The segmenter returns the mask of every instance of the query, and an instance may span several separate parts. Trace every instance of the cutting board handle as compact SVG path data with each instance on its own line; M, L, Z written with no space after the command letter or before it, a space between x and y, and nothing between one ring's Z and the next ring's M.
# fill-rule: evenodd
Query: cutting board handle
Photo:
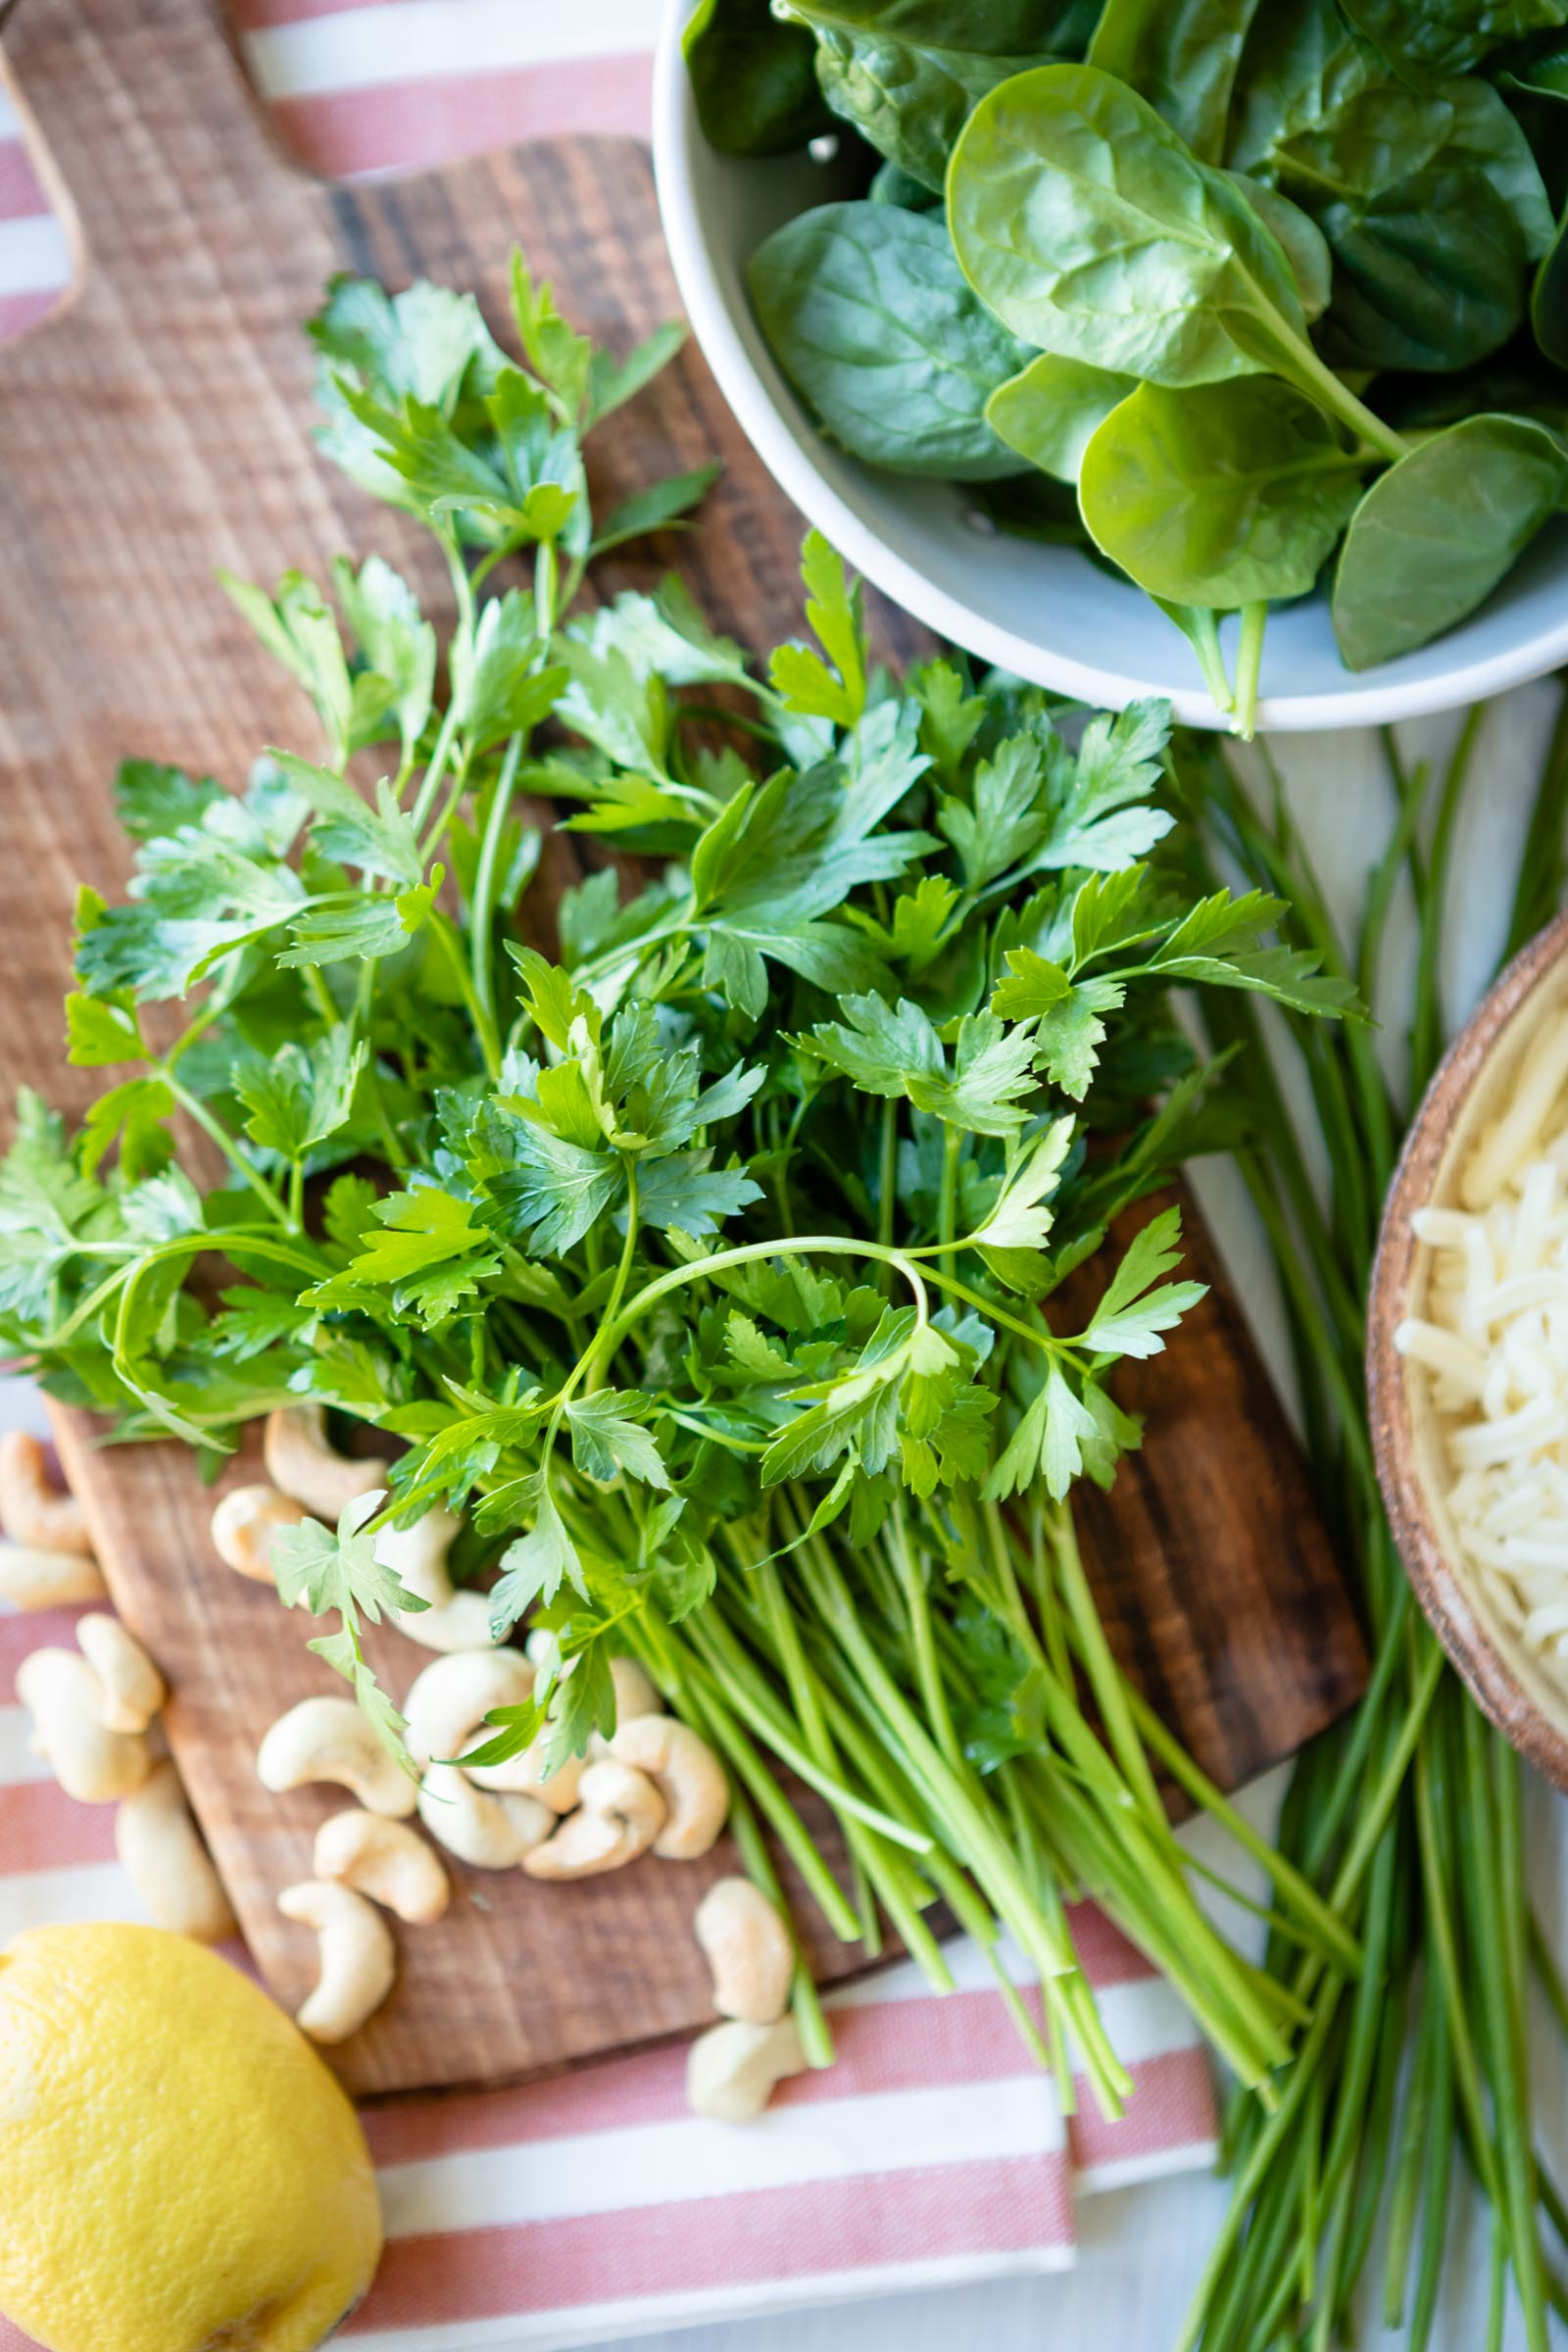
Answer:
M6 17L2 74L45 184L73 245L76 275L73 304L128 306L151 276L167 280L183 270L190 273L189 297L201 300L200 254L226 216L225 245L234 246L236 216L254 213L272 173L290 170L243 71L225 19L206 0L20 0Z

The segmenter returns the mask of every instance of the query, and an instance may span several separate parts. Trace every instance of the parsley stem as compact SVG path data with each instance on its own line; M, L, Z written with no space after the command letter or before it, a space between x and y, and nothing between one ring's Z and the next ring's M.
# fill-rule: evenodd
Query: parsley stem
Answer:
M637 1159L632 1153L622 1155L627 1188L626 1235L598 1335L567 1383L567 1392L586 1367L585 1394L591 1394L603 1388L613 1349L612 1342L616 1316L629 1280L639 1233Z
M166 1059L158 1068L178 1104L218 1148L230 1167L266 1204L276 1222L285 1228L298 1229L280 1196L251 1163L238 1145L202 1102L173 1075Z
M416 836L421 832L433 806L449 759L459 723L456 702L450 705L443 718L411 816L411 823Z
M185 1053L204 1033L222 1008L220 996L215 992L210 994L194 1014L180 1035L172 1044L163 1058L163 1068L166 1078ZM314 976L316 967L308 967Z
M949 1123L944 1129L944 1136L938 1205L938 1246L944 1253L951 1252L955 1246L957 1173L961 1136L957 1127Z
M494 1021L477 1001L468 965L463 954L460 940L451 919L437 908L432 907L427 918L430 934L442 950L472 1025L492 1084L499 1084L501 1069L501 1051Z
M466 752L454 767L452 780L441 808L429 826L418 851L421 866L428 864L440 848L462 802L469 790L470 760Z
M1066 1608L1067 1624L1102 1719L1105 1740L1134 1797L1157 1832L1165 1831L1166 1818L1150 1763L1133 1717L1126 1681L1112 1654L1083 1566L1071 1508L1064 1500L1054 1504L1047 1521L1048 1536L1055 1558L1058 1582Z
M686 1284L748 1263L793 1255L830 1254L868 1258L890 1265L905 1276L914 1294L919 1327L929 1321L929 1299L921 1273L905 1251L849 1236L828 1235L794 1238L776 1238L716 1252L670 1269L643 1287L613 1318L607 1316L597 1344L610 1351L650 1306Z
M688 1636L725 1695L727 1705L773 1749L783 1763L835 1808L917 1856L927 1855L933 1845L930 1836L876 1808L848 1787L839 1774L819 1763L791 1728L789 1719L720 1620L705 1612L696 1612L687 1623Z
M623 941L589 957L573 968L572 977L577 988L587 989L593 981L604 977L633 956L643 957L651 948L672 939L689 935L694 928L691 904L689 900L680 913L642 932L633 941Z
M288 1245L263 1233L241 1227L177 1236L140 1251L131 1262L123 1264L80 1299L65 1320L31 1345L30 1352L38 1356L60 1348L111 1299L143 1266L181 1256L192 1257L209 1252L257 1256L304 1272L312 1283L324 1279L331 1270L329 1263L313 1250Z
M1279 1851L1257 1833L1244 1815L1205 1775L1135 1689L1128 1685L1125 1691L1136 1723L1146 1744L1189 1796L1219 1823L1271 1880L1278 1904L1322 1938L1347 1976L1355 1977L1360 1973L1360 1950L1339 1912L1325 1902L1307 1879Z
M320 967L315 963L303 967L303 975L310 991L327 1023L332 1026L338 1026L342 1017Z
M683 1677L683 1694L700 1730L720 1749L768 1822L836 1934L845 1941L857 1940L858 1922L797 1812L759 1754L753 1740L731 1713L725 1698L734 1696L702 1659L689 1653Z
M791 1992L791 2005L808 2062L814 2070L832 2066L835 2052L809 1965L803 1950L783 1890L751 1803L739 1786L733 1787L728 1826L747 1874L782 1917L796 1953Z
M878 1221L877 1239L883 1249L893 1246L897 1196L898 1102L895 1097L883 1101L880 1123L879 1161L877 1209Z
M524 739L520 731L510 738L488 808L475 876L469 922L471 966L475 999L493 1024L495 1011L494 932L501 846L514 794Z
M559 570L555 548L551 541L542 539L536 544L534 573L535 621L539 636L548 643L556 627Z
M896 1494L890 1516L892 1541L888 1550L903 1593L912 1646L913 1662L923 1703L938 1744L949 1765L958 1773L968 1769L956 1732L937 1652L925 1581L911 1554L906 1517L901 1495Z
M861 1627L852 1596L820 1537L808 1542L802 1556L819 1609L860 1680L863 1691L906 1755L918 1785L949 1836L955 1836L1015 1936L1046 1975L1072 1975L1078 1966L1070 1945L1052 1934L1033 1901L1014 1856L971 1786L968 1773L955 1773L891 1675L882 1655Z
M1068 1344L1039 1325L1028 1324L955 1276L928 1265L922 1268L927 1280L939 1289L965 1301L988 1319L1051 1353L1059 1355L1069 1352ZM921 1250L905 1252L910 1259L935 1254L934 1250Z

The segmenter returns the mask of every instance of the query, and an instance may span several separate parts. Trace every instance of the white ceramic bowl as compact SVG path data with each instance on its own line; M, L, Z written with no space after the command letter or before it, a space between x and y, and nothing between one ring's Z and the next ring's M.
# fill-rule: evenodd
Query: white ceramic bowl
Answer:
M1144 694L1167 696L1188 724L1221 724L1188 644L1136 588L1105 573L1080 553L977 528L961 486L896 476L864 466L825 441L774 363L751 315L743 278L745 261L771 230L796 214L843 193L832 167L803 155L761 162L726 158L710 150L699 126L679 45L693 0L666 0L655 82L654 153L662 216L677 281L697 338L740 423L778 484L858 570L928 626L981 660L1095 705L1120 706ZM1343 666L1322 592L1270 615L1257 722L1266 729L1301 730L1383 723L1483 699L1568 662L1568 521L1554 521L1478 614L1420 651L1359 674ZM1234 669L1236 620L1223 624L1227 661Z

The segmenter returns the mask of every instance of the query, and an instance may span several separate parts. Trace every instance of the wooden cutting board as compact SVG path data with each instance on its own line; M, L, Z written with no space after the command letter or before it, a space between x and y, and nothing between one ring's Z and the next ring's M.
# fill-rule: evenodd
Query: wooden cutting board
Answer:
M675 310L645 152L623 139L542 143L397 185L335 190L306 181L278 155L203 0L22 0L6 23L12 92L58 172L80 266L71 306L0 360L0 1075L79 1109L91 1075L64 1070L61 1014L73 896L78 879L115 890L126 864L108 791L118 758L133 753L240 780L260 745L305 740L304 710L212 583L219 564L270 585L290 564L322 576L334 552L379 549L414 574L429 611L447 608L420 533L364 500L310 448L312 360L300 329L332 270L369 271L397 285L419 273L475 289L499 324L511 246L554 277L575 321L620 350ZM1082 1515L1092 1568L1120 1651L1196 1755L1228 1787L1288 1753L1350 1703L1364 1675L1361 1644L1293 1445L1234 1304L1216 1290L1153 1367L1129 1367L1128 1401L1153 1408L1147 1448ZM117 1602L170 1673L169 1736L255 1955L282 1999L295 2004L313 1975L314 1939L275 1913L276 1890L308 1873L313 1831L341 1798L317 1789L269 1798L254 1781L254 1749L270 1721L308 1690L340 1687L302 1647L306 1625L216 1563L206 1534L213 1500L177 1447L98 1451L85 1419L60 1416L61 1451L87 1503ZM464 1873L446 1922L405 1935L397 1993L336 2061L358 2092L507 2079L707 2022L707 1981L688 1928L702 1886L734 1860L724 1847L702 1865L644 1864L575 1888L543 1888L515 1874ZM728 471L698 532L607 565L610 585L648 585L675 562L717 625L760 646L798 627L798 520L741 437L699 357L692 351L608 430L593 466L596 503L721 454ZM426 1654L384 1633L375 1659L400 1694ZM912 623L878 605L880 650L900 661L920 648ZM578 870L571 836L548 841L546 876L558 886ZM824 1977L854 1969L861 1956L818 1936L812 1953ZM1194 1271L1215 1280L1210 1247L1194 1222Z

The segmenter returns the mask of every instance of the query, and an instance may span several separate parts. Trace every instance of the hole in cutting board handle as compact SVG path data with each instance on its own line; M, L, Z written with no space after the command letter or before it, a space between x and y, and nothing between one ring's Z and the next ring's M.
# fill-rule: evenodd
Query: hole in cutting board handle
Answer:
M85 259L79 223L70 190L0 52L0 345L16 341L59 318L76 298L84 274ZM0 9L0 29L15 19L16 0Z
M16 290L56 294L16 324L54 323L80 299L114 292L122 312L134 318L140 290L150 277L172 284L185 261L211 245L302 176L276 141L240 59L238 38L220 0L0 0L0 117L16 133L0 129L0 301L12 278L33 280ZM13 214L35 225L11 235Z

